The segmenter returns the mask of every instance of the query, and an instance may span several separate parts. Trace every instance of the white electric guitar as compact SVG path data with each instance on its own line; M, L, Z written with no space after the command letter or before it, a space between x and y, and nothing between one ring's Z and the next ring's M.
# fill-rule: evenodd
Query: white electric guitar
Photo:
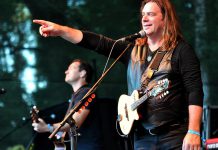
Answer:
M137 112L137 108L144 102L149 98L153 97L162 98L168 94L169 92L167 90L169 86L169 81L168 79L165 79L158 81L156 85L150 90L149 90L140 98L139 99L139 94L137 90L134 90L131 96L125 95L124 94L120 96L118 104L118 120L120 127L121 130L124 135L128 135L130 132L133 125L134 120L138 120L139 118L139 116Z

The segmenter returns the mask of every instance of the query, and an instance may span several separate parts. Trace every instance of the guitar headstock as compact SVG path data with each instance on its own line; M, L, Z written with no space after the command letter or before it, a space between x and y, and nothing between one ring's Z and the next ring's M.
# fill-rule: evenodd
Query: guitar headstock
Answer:
M169 88L169 81L166 77L165 79L159 80L155 86L149 91L149 96L153 97L157 97L158 95L158 98L162 98L168 94L169 94L169 91L166 90Z
M30 113L32 120L32 122L37 122L38 123L39 122L38 118L39 118L38 114L39 112L38 108L35 106L34 105L30 111Z

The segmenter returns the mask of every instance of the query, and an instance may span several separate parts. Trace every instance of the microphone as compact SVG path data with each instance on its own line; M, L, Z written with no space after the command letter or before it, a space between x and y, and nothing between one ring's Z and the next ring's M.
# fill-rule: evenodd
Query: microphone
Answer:
M124 37L117 40L119 41L120 40L124 42L124 41L128 41L131 42L138 38L141 38L146 36L146 34L144 30L143 30L139 31L140 32Z
M0 88L0 94L5 94L6 92L6 91L4 88Z

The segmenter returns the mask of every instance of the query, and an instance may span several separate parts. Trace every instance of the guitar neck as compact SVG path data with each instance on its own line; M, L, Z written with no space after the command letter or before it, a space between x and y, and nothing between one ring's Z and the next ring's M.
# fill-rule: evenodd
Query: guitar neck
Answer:
M39 119L38 121L39 118L38 115L39 111L36 106L33 106L33 107L30 112L31 118L33 122L39 123Z
M152 89L148 91L139 99L131 105L131 107L132 111L133 111L139 107L139 105L140 105L149 98L149 97L154 96L154 97L158 95L168 88L169 84L169 80L168 79L165 79L158 81L158 84L154 86L153 87ZM168 94L169 92L167 91L161 95L160 98Z
M147 93L144 95L139 99L131 105L131 107L132 111L136 110L139 106L149 98L148 93Z

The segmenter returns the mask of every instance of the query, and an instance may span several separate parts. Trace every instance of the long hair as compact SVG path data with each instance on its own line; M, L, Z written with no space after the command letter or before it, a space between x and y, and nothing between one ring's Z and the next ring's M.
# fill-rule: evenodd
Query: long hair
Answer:
M175 48L177 44L179 39L183 39L177 15L176 14L175 9L170 0L143 0L141 4L140 12L142 12L143 9L145 4L149 2L153 2L157 4L159 7L161 11L163 18L164 24L165 24L163 32L163 42L162 49L167 50L171 50ZM135 43L140 45L142 44L145 44L147 40L146 36L144 39L140 39ZM143 16L139 17L142 18L142 17Z

